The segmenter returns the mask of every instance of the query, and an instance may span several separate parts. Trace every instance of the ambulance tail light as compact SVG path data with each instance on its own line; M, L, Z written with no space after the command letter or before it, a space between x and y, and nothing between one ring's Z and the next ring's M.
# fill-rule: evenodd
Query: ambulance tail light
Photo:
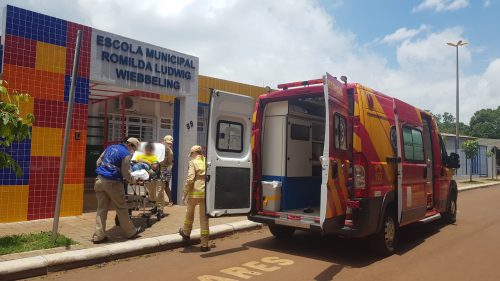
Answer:
M286 90L287 89L291 87L309 86L312 85L323 84L324 80L322 79L313 79L315 80L311 80L296 82L281 84L280 83L277 87L280 89Z
M364 166L360 165L354 165L354 188L361 189L359 188L363 189L366 187L365 182L365 170Z
M354 180L354 196L357 197L367 197L366 182L366 176L365 169L363 165L354 165L354 172L353 176Z

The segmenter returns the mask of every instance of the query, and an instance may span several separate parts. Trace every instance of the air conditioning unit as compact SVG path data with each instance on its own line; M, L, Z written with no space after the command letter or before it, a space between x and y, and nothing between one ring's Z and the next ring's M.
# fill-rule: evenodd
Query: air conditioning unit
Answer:
M117 100L117 108L120 112L123 109L125 109L125 111L137 111L138 109L138 105L132 97L126 96L125 98L121 97L120 96Z

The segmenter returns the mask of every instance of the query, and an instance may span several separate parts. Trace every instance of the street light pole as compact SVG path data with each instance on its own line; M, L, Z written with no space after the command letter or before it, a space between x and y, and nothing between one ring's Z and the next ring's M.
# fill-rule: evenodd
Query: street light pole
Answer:
M447 45L451 46L456 48L456 128L455 147L455 153L458 153L459 143L459 47L462 46L467 45L468 43L461 40L459 40L456 44L454 43L447 43Z

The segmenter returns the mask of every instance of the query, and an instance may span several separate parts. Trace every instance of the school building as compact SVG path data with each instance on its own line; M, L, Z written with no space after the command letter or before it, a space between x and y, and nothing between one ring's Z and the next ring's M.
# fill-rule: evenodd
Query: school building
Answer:
M96 159L107 145L122 141L125 136L137 137L142 141L160 142L167 133L175 137L174 152L176 156L172 187L175 200L180 193L186 167L189 148L195 144L205 145L207 132L208 104L211 88L238 93L255 97L265 92L265 88L201 75L198 72L200 58L90 27L9 5L4 7L0 51L1 79L8 81L10 90L17 90L31 95L29 102L21 106L22 114L33 113L35 118L31 139L13 145L7 150L22 167L23 175L20 179L9 169L0 169L0 223L41 219L53 217L56 197L63 136L76 41L77 30L81 30L83 34L76 86L74 111L72 115L68 159L65 173L61 216L80 215L84 210L93 210L93 186Z

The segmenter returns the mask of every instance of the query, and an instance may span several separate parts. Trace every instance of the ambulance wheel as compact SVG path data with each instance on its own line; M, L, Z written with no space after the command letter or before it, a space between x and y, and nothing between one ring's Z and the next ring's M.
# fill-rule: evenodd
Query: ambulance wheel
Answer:
M294 233L295 232L295 228L285 226L275 225L270 225L269 227L270 231L275 238L280 239L287 239L291 237Z
M383 219L383 223L381 229L378 233L374 235L372 242L372 246L375 252L380 255L385 256L389 256L393 254L395 250L398 240L398 227L394 212L391 207L385 211Z
M456 222L457 210L457 194L455 190L452 190L452 192L450 195L450 199L446 212L442 213L443 222L444 222L448 224L452 224Z

